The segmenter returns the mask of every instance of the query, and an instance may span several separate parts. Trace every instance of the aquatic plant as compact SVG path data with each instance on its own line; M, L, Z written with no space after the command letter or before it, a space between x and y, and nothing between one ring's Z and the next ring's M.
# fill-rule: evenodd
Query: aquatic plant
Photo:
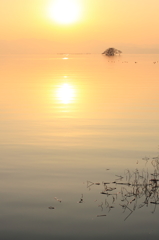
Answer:
M124 213L128 210L128 216L127 214L124 220L127 220L134 211L141 208L146 207L153 204L155 206L151 213L155 213L157 205L159 205L159 183L158 185L159 179L159 156L150 159L146 156L142 160L146 161L146 166L149 161L154 172L149 173L148 169L144 169L140 170L136 168L133 172L128 169L124 170L123 176L115 175L118 178L112 182L106 181L101 183L94 183L90 181L87 181L87 187L90 190L93 185L101 185L104 187L100 193L105 196L105 200L97 207L101 207L102 212L104 209L104 204L108 212L113 208L115 208L115 203L122 208ZM105 214L96 216L106 216Z
M94 185L98 187L96 188L100 188L98 197L102 198L102 200L97 206L101 209L102 213L95 216L98 217L105 217L107 216L106 212L115 211L111 210L117 207L121 207L121 208L126 215L124 221L128 219L134 212L135 210L150 206L150 205L155 207L150 211L153 213L155 212L157 207L159 204L159 155L151 159L146 156L142 158L142 162L145 162L145 167L141 169L137 168L134 170L124 169L122 175L115 175L115 180L110 182L106 180L102 182L97 182L87 181L87 187L90 191ZM85 201L82 193L78 203L83 204ZM54 199L60 203L63 201L54 196ZM49 207L49 209L55 209L54 205ZM135 166L138 166L139 161L137 161ZM150 164L150 168L148 170L148 164ZM112 171L107 168L106 171ZM93 202L98 202L97 199Z

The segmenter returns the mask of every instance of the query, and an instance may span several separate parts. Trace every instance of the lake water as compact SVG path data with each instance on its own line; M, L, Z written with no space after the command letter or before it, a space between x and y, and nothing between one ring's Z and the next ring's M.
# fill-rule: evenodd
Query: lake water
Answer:
M157 182L149 180L157 179L159 167L158 147L159 143L159 55L124 55L112 57L107 57L100 54L58 54L48 56L29 55L0 56L0 179L0 210L0 237L4 240L20 239L27 240L44 240L105 239L158 239L159 233L158 223L159 211L158 187Z

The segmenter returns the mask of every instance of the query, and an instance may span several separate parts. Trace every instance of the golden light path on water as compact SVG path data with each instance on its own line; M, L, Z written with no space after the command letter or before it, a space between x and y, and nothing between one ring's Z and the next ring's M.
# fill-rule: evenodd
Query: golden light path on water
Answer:
M67 83L62 83L64 84L59 85L57 89L56 96L58 101L64 104L69 104L73 102L75 97L75 90L71 84Z

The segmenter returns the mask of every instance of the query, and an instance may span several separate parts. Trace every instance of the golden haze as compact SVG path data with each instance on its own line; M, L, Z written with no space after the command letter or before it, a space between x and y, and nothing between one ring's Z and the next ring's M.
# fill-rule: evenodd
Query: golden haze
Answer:
M117 1L119 0L74 0L75 4L71 11L71 4L67 11L67 12L62 13L59 8L55 21L55 16L50 17L49 10L54 4L60 0L4 0L6 1L0 0L1 5L0 12L1 18L0 27L1 31L0 42L0 53L46 53L69 52L84 52L101 53L108 46L114 46L126 52L141 53L145 49L149 49L150 53L155 53L159 48L159 33L155 30L158 28L159 20L158 16L159 2L158 0L135 0L131 1L123 0ZM77 20L72 14L72 19L67 18L75 11L79 14ZM71 2L71 0L64 0L66 1Z

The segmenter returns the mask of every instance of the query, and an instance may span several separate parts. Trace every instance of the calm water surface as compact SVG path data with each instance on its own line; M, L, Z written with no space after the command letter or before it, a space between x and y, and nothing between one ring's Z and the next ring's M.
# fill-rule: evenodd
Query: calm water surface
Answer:
M60 240L65 239L151 239L158 239L159 233L158 224L159 210L157 205L158 197L158 186L145 187L145 182L150 183L150 179L158 176L158 162L158 158L153 158L158 156L159 134L159 55L127 55L112 57L107 57L99 54L59 55L49 56L0 56L0 133L0 157L1 161L0 168L0 206L1 210L0 221L0 236L2 240L20 239L43 239L47 240L54 239ZM121 185L117 183L132 184L130 185ZM138 184L132 186L136 179ZM155 170L156 176L152 175Z

